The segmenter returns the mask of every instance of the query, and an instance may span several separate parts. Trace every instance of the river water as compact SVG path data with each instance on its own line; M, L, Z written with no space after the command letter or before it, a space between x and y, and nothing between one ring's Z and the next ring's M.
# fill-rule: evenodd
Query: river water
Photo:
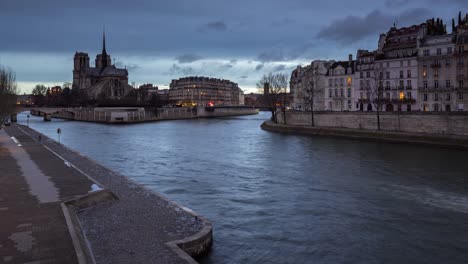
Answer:
M313 137L277 134L261 130L259 126L269 116L263 111L259 115L227 118L169 121L129 125L109 125L57 120L45 122L36 117L31 117L29 126L57 140L56 128L62 128L61 142L78 151L191 209L208 218L214 225L214 242L212 251L200 263L468 263L468 152L440 148L321 137ZM19 123L26 123L26 114L19 115Z

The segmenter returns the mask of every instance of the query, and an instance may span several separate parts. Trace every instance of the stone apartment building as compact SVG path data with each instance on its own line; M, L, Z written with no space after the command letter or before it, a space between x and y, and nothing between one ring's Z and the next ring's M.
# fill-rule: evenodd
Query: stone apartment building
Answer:
M308 110L304 100L311 79L320 76L318 84L320 93L315 96L315 110L344 111L376 111L377 104L384 111L468 111L468 13L463 19L460 13L457 25L453 20L451 33L447 33L446 26L441 19L429 19L424 23L407 27L397 28L395 24L388 32L381 34L378 43L378 47L375 51L357 50L356 62L351 58L347 61L315 61L304 67L299 66L292 72L290 86L293 97L293 107ZM313 74L314 63L320 66L320 74Z
M311 62L311 64L303 67L299 66L292 72L290 82L290 89L292 101L291 106L293 109L300 110L310 110L310 105L307 101L306 97L313 96L314 98L314 110L319 111L325 110L325 97L326 77L328 70L335 61L316 60ZM311 88L311 83L315 83L314 88Z
M171 82L169 92L169 100L174 103L185 106L215 106L224 105L229 106L242 105L244 102L244 95L241 89L239 88L237 83L226 80L204 77L192 76L178 79Z
M468 111L468 13L462 21L459 17L459 22L455 29L457 33L455 44L455 52L456 72L456 76L457 108L462 111Z
M417 102L418 96L418 39L423 38L426 34L427 30L425 22L423 24L400 28L393 27L385 34L381 34L379 42L379 47L375 61L375 79L377 87L383 89L381 97L383 96L382 111L418 111L419 109Z
M338 61L332 64L328 70L325 76L325 110L330 111L351 111L355 110L354 104L355 98L354 99L355 94L353 90L353 83L355 71L355 62L350 53L348 61Z
M433 36L427 36L419 41L418 62L418 69L420 77L418 85L419 89L419 99L421 111L453 111L458 109L457 103L456 80L456 63L454 55L455 47L456 33Z
M374 64L377 53L377 51L358 50L356 60L354 81L353 82L353 90L355 101L355 111L372 111L374 107L373 108L372 100L374 96L372 89L375 85L375 79L374 81L375 71L375 64Z

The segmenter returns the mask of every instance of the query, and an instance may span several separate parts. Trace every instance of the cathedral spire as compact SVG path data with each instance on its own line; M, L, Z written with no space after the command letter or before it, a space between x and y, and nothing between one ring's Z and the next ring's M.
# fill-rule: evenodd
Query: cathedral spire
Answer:
M105 34L105 28L103 31L103 47L102 52L103 56L105 54L107 55L106 49Z
M106 48L105 37L105 27L103 30L103 43L102 52L100 56L101 63L100 64L102 65L100 65L102 69L107 68L105 67L109 66L110 62L109 63L110 58L107 54Z

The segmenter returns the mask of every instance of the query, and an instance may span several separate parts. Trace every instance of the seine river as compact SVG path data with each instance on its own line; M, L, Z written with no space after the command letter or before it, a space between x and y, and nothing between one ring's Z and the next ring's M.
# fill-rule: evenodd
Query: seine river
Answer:
M200 261L204 263L468 263L468 152L439 148L343 139L276 134L261 130L259 126L268 116L267 112L259 115L227 118L171 121L130 125L108 125L56 120L47 123L36 117L31 117L30 126L56 140L56 128L62 128L61 142L185 206L208 218L214 225L214 244L211 254ZM25 123L25 113L19 116L20 123Z

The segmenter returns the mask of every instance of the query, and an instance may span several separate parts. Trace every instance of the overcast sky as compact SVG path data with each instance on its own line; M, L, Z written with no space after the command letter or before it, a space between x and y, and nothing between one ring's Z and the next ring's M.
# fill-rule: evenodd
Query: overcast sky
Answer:
M106 1L84 0L75 1L53 0L0 0L0 64L11 67L16 73L21 92L28 92L37 82L49 85L72 81L73 56L76 51L88 52L93 65L95 56L101 50L102 32L105 27L108 52L117 66L129 68L129 82L142 83L152 83L163 87L168 85L172 79L193 75L223 78L239 83L240 87L247 92L255 91L255 84L262 74L270 72L284 72L289 74L297 65L304 65L315 59L345 60L350 52L355 56L357 49L375 49L379 33L386 32L396 20L398 26L406 26L423 22L429 17L443 17L450 31L450 19L457 16L459 10L467 12L468 0L355 0L316 1L308 0L173 0L169 1L149 0L120 0Z

